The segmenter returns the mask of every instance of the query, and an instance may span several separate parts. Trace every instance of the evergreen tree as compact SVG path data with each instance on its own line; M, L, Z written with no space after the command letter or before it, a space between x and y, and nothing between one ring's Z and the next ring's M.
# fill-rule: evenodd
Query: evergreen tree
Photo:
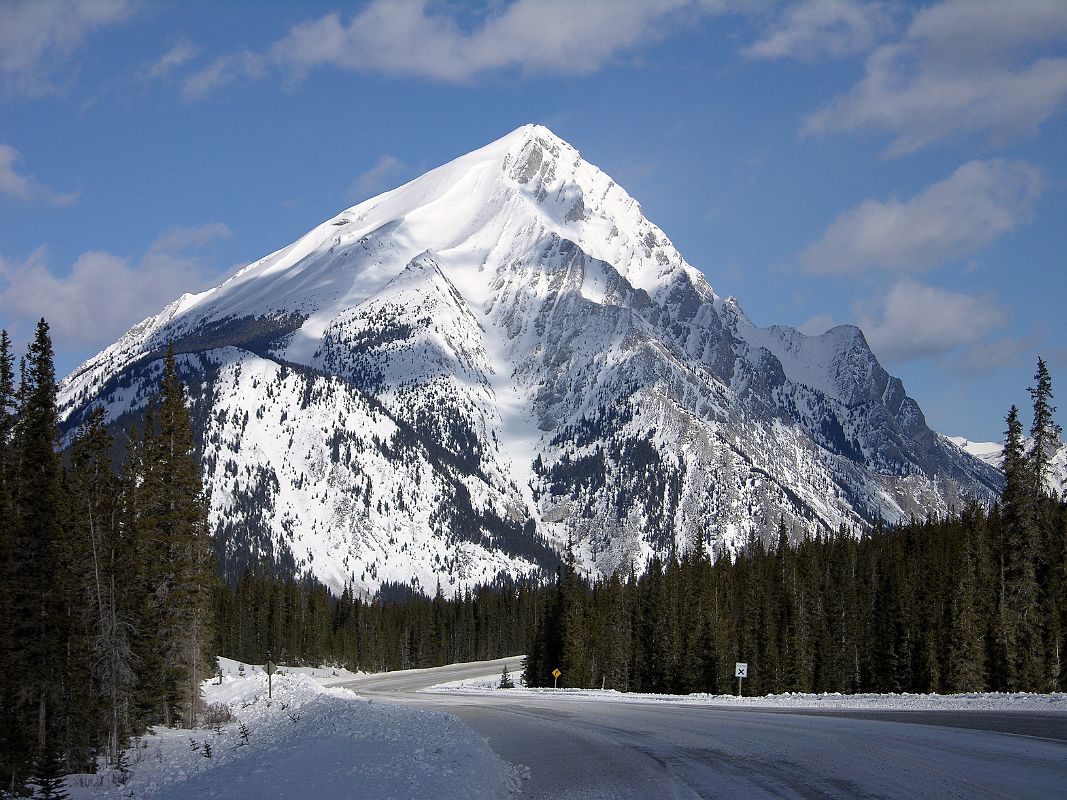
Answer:
M1055 407L1049 402L1053 398L1051 378L1044 360L1039 357L1034 378L1036 385L1029 390L1033 403L1033 418L1030 431L1031 441L1027 457L1031 474L1036 483L1035 493L1042 494L1046 492L1045 481L1051 469L1050 458L1059 447L1062 428L1054 421Z
M194 726L201 679L211 673L213 630L211 601L216 580L214 550L210 538L200 465L195 451L191 422L186 404L185 389L178 376L172 344L167 352L160 389L160 437L161 471L166 477L167 491L164 498L162 524L170 538L176 565L175 596L167 599L177 635L170 653L183 675L184 693L188 699L187 726Z
M69 796L65 788L64 769L62 758L54 742L50 739L45 745L35 763L33 777L30 783L36 787L34 797L50 800L66 800Z
M0 332L0 630L11 632L15 623L12 588L15 578L15 541L18 534L18 522L13 494L14 485L14 451L13 436L16 412L13 361L10 338L5 330ZM17 715L15 689L21 677L16 673L12 635L0 636L0 790L18 783L17 775L25 766L28 753Z
M514 688L514 683L508 669L507 664L504 664L498 688L503 689L510 689Z
M586 623L586 608L585 585L578 574L573 547L573 541L569 539L566 550L562 592L562 640L561 663L562 685L569 687L589 686L591 681L589 654L589 638Z
M146 641L141 641L140 654L147 665L158 666L162 687L141 692L142 702L155 702L159 721L171 725L179 715L189 727L195 725L200 679L210 672L210 651L213 638L211 611L216 579L200 470L196 455L184 388L178 376L172 345L167 348L156 409L157 419L149 411L142 448L142 480L137 492L140 535L146 559L147 602L142 611L142 621L150 632Z
M80 620L88 638L93 682L100 693L99 703L106 711L106 755L109 763L115 763L124 745L128 730L125 720L134 677L134 668L130 639L134 625L131 589L137 582L135 553L129 527L123 524L121 496L122 484L111 468L112 438L105 426L105 412L99 407L92 411L77 432L71 448L70 493L71 563L67 571L80 586L82 596L88 599Z
M57 450L58 429L53 351L47 323L42 319L38 324L26 358L19 390L19 416L13 432L16 464L15 495L17 527L10 561L12 638L15 644L10 666L25 688L17 695L16 714L20 716L23 731L38 753L44 753L50 734L58 730L58 720L52 717L62 703L65 625L60 596L53 588L60 579L60 559L62 543L60 466Z
M1044 665L1040 620L1041 600L1035 563L1039 553L1040 532L1035 517L1035 506L1033 464L1026 456L1023 449L1021 425L1016 407L1012 406L1006 419L1007 425L1003 464L1005 483L1002 500L1004 530L1004 581L1000 635L1005 653L1005 689L1019 691L1039 684Z
M975 692L984 690L984 655L982 645L982 633L975 600L977 585L976 552L975 541L981 536L980 529L984 524L982 510L972 506L964 514L957 526L957 536L960 540L958 567L950 605L950 617L951 637L949 645L948 670L946 688L951 692Z
M14 369L14 357L11 341L6 330L0 330L0 449L0 479L10 483L15 478L13 473L15 454L11 446L13 441L18 409ZM10 484L7 489L11 491Z

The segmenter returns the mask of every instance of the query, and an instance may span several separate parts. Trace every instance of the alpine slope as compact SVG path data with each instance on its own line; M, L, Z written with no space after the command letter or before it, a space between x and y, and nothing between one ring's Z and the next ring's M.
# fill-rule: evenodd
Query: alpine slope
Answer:
M451 593L476 583L554 569L567 540L592 575L643 567L651 556L681 553L699 537L719 555L786 524L795 536L907 519L995 498L1001 480L997 470L929 428L918 405L876 359L859 328L845 325L811 337L789 327L753 325L734 298L720 296L620 186L544 126L528 125L390 191L347 209L282 249L248 265L213 290L182 296L80 367L60 384L61 417L68 437L98 404L118 431L139 419L157 382L168 343L175 348L202 446L211 522L228 575L261 558L331 585L372 593L386 583Z

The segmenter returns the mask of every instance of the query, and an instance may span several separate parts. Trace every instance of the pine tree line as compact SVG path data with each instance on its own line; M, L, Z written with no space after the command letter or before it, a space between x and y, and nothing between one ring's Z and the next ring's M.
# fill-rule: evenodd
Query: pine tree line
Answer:
M448 599L439 588L432 599L416 592L391 592L406 595L394 600L381 599L391 593L388 586L374 598L362 599L347 587L337 599L322 585L309 579L281 578L264 565L247 568L234 587L222 586L218 598L218 650L229 657L249 663L263 663L268 657L279 663L297 665L334 665L371 672L437 666L450 663L493 659L522 652L528 641L533 621L540 617L545 588L532 580L500 579L492 584L465 590Z
M1063 653L1067 628L1067 503L1047 495L1044 481L1059 435L1047 366L1041 360L1031 393L1035 418L1026 441L1015 407L1007 417L1004 497L991 510L973 506L950 518L856 533L843 530L797 541L783 524L772 544L754 537L739 556L714 558L698 531L682 558L652 559L643 574L616 575L591 583L580 576L571 546L554 582L502 580L445 599L439 587L433 599L387 586L373 599L360 598L348 587L338 599L312 580L276 576L269 567L249 567L232 587L218 581L190 420L172 350L164 361L158 394L149 404L142 428L126 432L120 469L112 468L114 444L100 409L90 414L72 438L66 465L59 458L55 378L47 326L43 319L17 373L7 332L0 332L0 618L9 635L0 639L0 792L23 793L33 774L91 770L97 757L115 762L128 739L154 724L194 724L201 680L209 676L215 652L252 663L336 664L372 672L500 657L526 650L525 683L551 686L553 668L562 670L560 686L599 686L650 692L732 692L734 661L749 662L748 692L1054 690L1067 686Z
M738 557L711 558L699 533L681 559L652 559L643 575L615 576L590 583L579 577L571 552L546 600L526 653L525 682L533 686L553 685L552 669L561 669L560 687L606 686L624 691L726 693L734 690L734 662L750 664L746 691L756 694L788 691L859 692L1057 691L1067 687L1064 651L1067 619L1067 503L1048 494L1044 480L1061 431L1053 420L1051 380L1045 362L1040 359L1033 389L1034 419L1027 444L1016 407L1008 413L1004 460L1005 482L1002 501L990 510L973 505L957 515L857 533L845 530L796 541L783 524L772 544L753 537Z
M156 724L190 724L196 714L200 682L213 656L215 575L199 466L194 452L191 426L172 351L167 354L157 396L152 400L144 428L128 432L125 462L117 473L112 466L114 445L101 409L94 410L73 436L66 465L60 457L53 354L47 323L41 319L16 376L11 342L6 332L0 333L0 617L5 634L0 642L0 794L24 795L31 780L51 780L52 773L91 771L100 757L114 764L129 738Z

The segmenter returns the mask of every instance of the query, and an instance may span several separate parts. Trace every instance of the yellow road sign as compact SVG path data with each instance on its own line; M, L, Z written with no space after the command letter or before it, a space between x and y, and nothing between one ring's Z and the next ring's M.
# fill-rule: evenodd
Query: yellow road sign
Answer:
M551 674L552 674L554 678L558 678L562 673L558 668L553 670Z

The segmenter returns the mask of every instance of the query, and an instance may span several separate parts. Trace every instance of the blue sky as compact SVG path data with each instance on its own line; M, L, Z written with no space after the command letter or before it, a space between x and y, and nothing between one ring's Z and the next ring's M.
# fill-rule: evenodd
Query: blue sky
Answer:
M41 314L52 323L62 374L180 294L214 285L234 268L287 244L341 209L478 147L529 121L546 124L624 186L720 294L734 295L756 324L791 324L813 333L842 322L860 323L883 364L902 379L938 431L998 440L1009 404L1025 406L1037 356L1048 359L1057 387L1067 386L1065 238L1067 205L1067 2L1060 0L906 2L710 0L453 2L287 3L0 0L0 322L21 345Z

